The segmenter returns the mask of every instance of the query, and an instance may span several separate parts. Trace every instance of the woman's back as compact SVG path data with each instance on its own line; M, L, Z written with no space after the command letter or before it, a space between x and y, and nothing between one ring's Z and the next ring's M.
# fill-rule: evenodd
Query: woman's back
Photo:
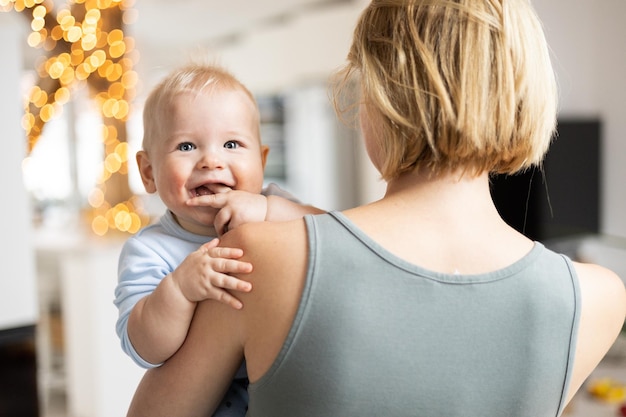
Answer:
M250 416L390 415L441 416L555 416L565 403L565 393L571 369L573 346L579 311L579 294L571 262L538 244L524 257L507 268L480 275L447 274L430 271L400 259L373 241L340 212L307 218L310 259L307 280L298 312L286 342L270 370L250 387Z
M290 386L283 400L294 401L300 415L306 415L303 399L295 393L303 394L312 406L328 407L330 398L315 397L316 388L331 389L356 412L373 409L354 399L363 396L384 407L402 407L416 400L425 412L408 412L408 416L453 415L456 407L467 412L469 403L479 407L489 404L493 415L557 415L610 347L624 321L625 291L618 277L602 267L574 263L525 238L502 221L488 196L488 178L482 177L436 181L421 185L415 179L408 186L391 186L384 200L340 214L315 218L323 224L311 236L311 218L307 232L294 224L258 225L243 240L258 241L246 249L262 278L252 277L254 290L244 302L250 309L248 369L251 381L251 415L255 417L256 403L277 405L275 394ZM271 307L256 300L270 300L272 291L282 292ZM260 235L275 235L275 246L268 247ZM280 379L295 362L295 379ZM278 265L269 255L277 251L283 255ZM388 415L402 415L401 409L395 408ZM269 317L260 324L255 317ZM489 415L482 411L465 415ZM308 248L307 259L299 255Z

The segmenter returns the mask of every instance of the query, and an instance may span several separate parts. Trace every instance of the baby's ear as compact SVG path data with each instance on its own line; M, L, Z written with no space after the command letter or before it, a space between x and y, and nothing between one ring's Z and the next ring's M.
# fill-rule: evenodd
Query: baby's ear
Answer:
M270 149L268 145L262 145L261 147L261 151L262 165L264 170L266 165L267 159L267 157L269 153Z
M136 156L136 160L139 170L144 187L147 193L153 194L157 191L156 185L153 174L153 168L151 163L147 152L142 150L137 152Z

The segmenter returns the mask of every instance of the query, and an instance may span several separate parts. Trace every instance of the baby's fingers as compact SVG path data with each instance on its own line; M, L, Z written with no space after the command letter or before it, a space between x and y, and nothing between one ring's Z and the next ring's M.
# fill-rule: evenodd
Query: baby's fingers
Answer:
M200 250L210 254L210 250L216 247L219 243L219 238L215 238L204 244L200 247Z
M225 290L231 290L243 292L247 292L251 291L252 287L251 283L225 274L220 274L220 278L218 283L214 283L214 287L218 287Z
M193 197L185 203L190 206L207 206L219 209L225 206L228 201L226 194L228 193L219 193L215 194L210 194L199 196Z
M220 247L214 247L212 248L207 248L207 252L210 257L214 258L233 259L237 259L243 256L243 250L238 248Z
M232 215L230 211L225 208L219 210L214 219L214 226L218 235L221 236L226 233L229 229L230 224Z
M221 259L214 259L212 263L212 267L213 271L223 274L223 276L235 279L234 277L230 277L230 274L243 274L250 273L253 268L251 263L230 259L219 258ZM223 287L222 284L218 286Z
M238 309L243 308L243 303L231 294L228 292L223 290L219 290L215 295L214 299L233 308Z

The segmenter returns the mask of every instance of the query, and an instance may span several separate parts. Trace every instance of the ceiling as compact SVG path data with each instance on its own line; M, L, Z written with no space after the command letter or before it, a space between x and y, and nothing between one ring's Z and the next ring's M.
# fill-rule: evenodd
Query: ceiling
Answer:
M346 0L180 0L174 3L168 0L137 0L134 7L138 13L138 19L131 30L140 42L156 43L167 46L184 43L207 42L227 38L246 31L258 25L287 18L291 15L307 12L315 8L326 7L341 3L346 3Z
M136 40L136 44L141 56L141 67L167 67L188 57L200 48L217 47L236 42L241 37L264 26L275 25L300 15L353 2L353 0L179 0L175 2L167 0L136 0L135 5L137 19L129 28L129 32Z

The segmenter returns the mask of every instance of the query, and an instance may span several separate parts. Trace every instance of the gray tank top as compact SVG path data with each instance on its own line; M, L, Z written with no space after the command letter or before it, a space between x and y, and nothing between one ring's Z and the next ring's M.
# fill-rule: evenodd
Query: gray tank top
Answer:
M468 417L533 417L558 416L562 411L571 372L580 310L578 282L570 259L547 249L538 241L525 257L506 268L481 275L454 275L430 271L398 258L372 240L339 212L305 217L308 232L309 254L307 277L298 311L283 347L271 368L260 380L250 386L249 417L367 416Z

